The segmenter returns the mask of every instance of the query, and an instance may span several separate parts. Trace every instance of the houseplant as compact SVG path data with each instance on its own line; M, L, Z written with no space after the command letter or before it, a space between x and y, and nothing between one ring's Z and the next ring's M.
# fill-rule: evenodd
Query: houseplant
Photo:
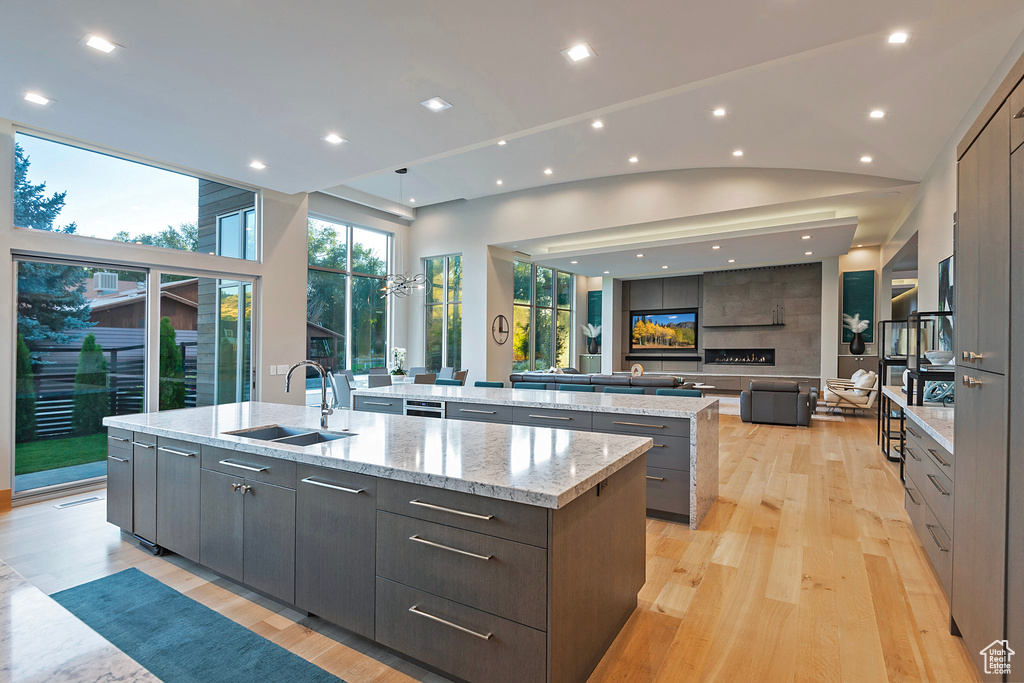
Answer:
M391 374L403 376L407 374L404 368L407 353L405 348L397 347L393 347L391 350Z
M600 335L602 327L600 324L596 326L589 323L585 325L581 325L582 332L585 338L587 338L587 350L588 354L594 354L598 353L598 347L596 339Z
M865 351L865 343L862 334L870 325L870 320L860 320L858 313L853 316L843 313L844 326L854 334L849 346L850 353L854 355L862 355Z

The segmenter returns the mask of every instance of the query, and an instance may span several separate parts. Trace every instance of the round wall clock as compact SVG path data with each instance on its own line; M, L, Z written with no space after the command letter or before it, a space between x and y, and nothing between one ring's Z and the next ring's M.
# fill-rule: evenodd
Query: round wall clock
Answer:
M509 335L509 323L506 317L502 315L497 315L492 324L492 336L497 344L502 345L506 343Z

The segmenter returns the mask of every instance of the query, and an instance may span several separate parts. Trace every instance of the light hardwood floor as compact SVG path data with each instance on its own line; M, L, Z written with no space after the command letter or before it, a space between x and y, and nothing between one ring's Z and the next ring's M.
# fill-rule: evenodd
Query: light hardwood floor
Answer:
M721 416L721 496L698 532L676 523L647 520L647 582L640 595L640 605L592 676L591 682L622 681L973 681L979 678L960 639L948 635L948 602L905 513L897 469L884 461L875 444L874 417L847 418L845 422L815 420L812 429L743 424L736 416ZM264 599L178 557L152 558L127 542L106 522L103 502L57 511L52 500L0 514L0 557L48 594L134 566L351 683L443 680L358 637Z

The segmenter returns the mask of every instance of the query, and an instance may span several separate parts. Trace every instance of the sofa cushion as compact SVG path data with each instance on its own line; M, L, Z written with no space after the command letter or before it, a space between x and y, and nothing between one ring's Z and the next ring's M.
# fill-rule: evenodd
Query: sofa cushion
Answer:
M750 382L750 391L778 392L793 393L799 393L799 385L797 382L777 380L754 380Z
M834 392L830 390L826 389L824 395L824 403L827 405L840 403L840 398L847 402L858 405L867 405L870 400L869 395L861 396L849 390L842 390Z
M850 381L855 382L864 376L869 372L863 369L859 369L851 376Z
M565 376L570 378L571 383L576 384L592 384L591 377L593 376L589 374L571 374Z
M590 376L592 384L608 386L630 386L630 376L626 375L606 375L601 374Z
M560 374L552 373L547 381L552 381L557 384L568 384L573 383L576 376L562 373Z
M629 383L631 386L650 387L676 387L678 384L678 379L674 377L665 377L642 376L638 377L630 377Z
M869 390L874 387L877 376L875 372L869 372L859 378L854 383L854 387L853 392L858 396L866 396L869 394Z

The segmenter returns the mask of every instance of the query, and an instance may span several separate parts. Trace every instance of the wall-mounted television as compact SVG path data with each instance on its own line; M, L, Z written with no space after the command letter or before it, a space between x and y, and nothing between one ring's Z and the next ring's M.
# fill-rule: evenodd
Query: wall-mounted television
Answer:
M630 311L630 352L649 351L663 353L671 353L692 354L696 351L698 330L697 309Z

